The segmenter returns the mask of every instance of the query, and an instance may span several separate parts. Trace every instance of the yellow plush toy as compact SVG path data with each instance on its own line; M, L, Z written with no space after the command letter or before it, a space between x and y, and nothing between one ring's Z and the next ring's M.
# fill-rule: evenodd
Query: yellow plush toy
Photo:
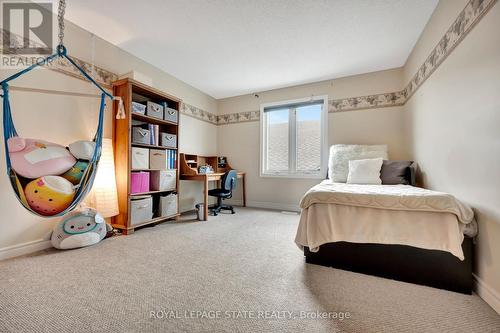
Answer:
M75 194L75 191L71 182L59 176L46 176L35 179L26 185L25 192L26 200L31 208L38 213L44 215L53 215L63 211L70 205Z

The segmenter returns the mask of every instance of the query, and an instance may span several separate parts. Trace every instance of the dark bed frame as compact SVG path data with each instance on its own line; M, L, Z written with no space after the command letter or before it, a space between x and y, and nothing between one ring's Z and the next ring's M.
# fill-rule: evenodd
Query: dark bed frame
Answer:
M423 249L402 245L366 244L343 242L328 243L320 246L319 252L314 253L309 251L309 248L305 247L304 252L306 263L315 264L383 277L467 294L471 294L472 288L472 238L465 237L462 247L466 260L461 261L453 255L444 251Z

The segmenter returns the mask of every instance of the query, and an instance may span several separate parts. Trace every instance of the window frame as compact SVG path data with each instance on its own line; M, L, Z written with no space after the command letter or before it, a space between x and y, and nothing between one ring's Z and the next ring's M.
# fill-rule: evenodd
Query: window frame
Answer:
M260 177L267 178L292 178L315 179L324 179L327 173L328 155L328 95L320 95L305 98L290 100L268 103L264 103L260 105ZM266 155L267 151L267 138L268 134L267 117L264 111L266 108L284 106L292 104L297 104L323 100L323 106L321 114L320 157L320 170L316 172L296 171L297 154L296 149L297 140L296 125L296 112L289 112L288 129L288 159L289 163L287 171L279 171L271 172L265 169L267 159Z

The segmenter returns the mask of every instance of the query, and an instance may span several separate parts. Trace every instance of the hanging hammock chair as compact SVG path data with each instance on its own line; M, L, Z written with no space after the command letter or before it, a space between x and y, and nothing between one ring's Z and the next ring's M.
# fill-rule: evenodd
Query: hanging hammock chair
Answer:
M18 199L25 208L35 215L43 217L48 217L61 216L73 210L82 200L87 195L91 188L96 174L98 162L101 156L105 102L106 96L113 101L113 96L107 92L70 57L68 56L66 48L62 43L64 25L63 21L64 7L61 14L61 2L64 6L64 1L61 0L59 12L60 43L57 48L57 52L35 63L29 67L11 76L0 82L3 92L3 121L6 169L12 186ZM74 196L70 204L62 211L52 215L42 215L31 208L26 199L22 185L22 181L11 166L11 161L7 143L10 138L19 137L12 119L11 108L9 101L9 82L29 72L34 69L58 58L66 59L72 65L78 69L81 74L101 91L97 130L93 140L95 143L95 148L91 158L88 162L88 165L84 171L80 181L75 187L75 191Z

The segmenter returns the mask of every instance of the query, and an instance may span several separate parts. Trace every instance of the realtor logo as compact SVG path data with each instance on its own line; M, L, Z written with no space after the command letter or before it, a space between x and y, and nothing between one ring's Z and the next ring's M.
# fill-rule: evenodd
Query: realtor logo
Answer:
M53 47L52 2L13 2L1 1L2 6L2 53L6 55L9 54L25 55L32 54L51 54Z

